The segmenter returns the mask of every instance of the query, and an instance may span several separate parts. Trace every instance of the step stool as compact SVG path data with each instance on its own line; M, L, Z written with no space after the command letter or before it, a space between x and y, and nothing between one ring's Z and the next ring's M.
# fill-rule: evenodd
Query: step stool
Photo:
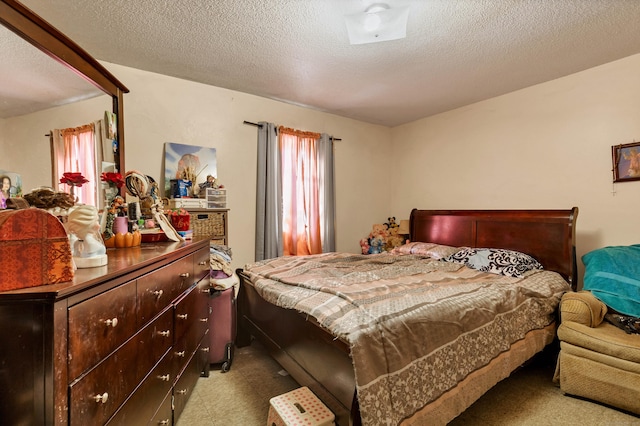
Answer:
M290 392L271 398L267 426L334 426L335 415L306 387L301 387Z

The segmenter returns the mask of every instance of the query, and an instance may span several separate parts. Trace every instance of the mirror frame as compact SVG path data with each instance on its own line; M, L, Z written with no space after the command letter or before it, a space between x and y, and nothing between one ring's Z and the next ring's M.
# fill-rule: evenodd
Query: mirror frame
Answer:
M117 171L124 175L125 169L125 162L123 94L130 92L126 87L94 58L77 44L32 11L17 1L13 0L0 0L0 23L52 58L65 66L112 97L112 111L116 114L117 118L118 150L115 157ZM124 186L120 194L124 196Z

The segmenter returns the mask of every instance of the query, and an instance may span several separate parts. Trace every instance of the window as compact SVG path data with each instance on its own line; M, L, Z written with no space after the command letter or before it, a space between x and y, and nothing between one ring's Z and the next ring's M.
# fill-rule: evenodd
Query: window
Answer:
M258 125L258 167L257 174L255 259L260 260L285 255L304 255L335 251L334 220L335 216L333 154L333 140L329 135L302 131L281 127L277 128L274 124L263 122Z
M53 130L51 135L53 159L53 181L58 185L56 189L63 192L70 192L66 184L58 184L60 178L64 172L79 172L90 182L74 189L77 202L97 206L96 200L97 176L96 168L97 163L96 152L95 123L79 126L81 127Z

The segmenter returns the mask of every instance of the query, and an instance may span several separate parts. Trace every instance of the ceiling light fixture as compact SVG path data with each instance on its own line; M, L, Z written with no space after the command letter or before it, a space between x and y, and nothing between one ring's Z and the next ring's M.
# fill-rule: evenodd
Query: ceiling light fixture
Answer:
M405 38L409 10L409 6L395 8L391 9L387 4L377 3L368 7L364 12L345 16L345 20L349 36L350 43L354 45L393 40Z

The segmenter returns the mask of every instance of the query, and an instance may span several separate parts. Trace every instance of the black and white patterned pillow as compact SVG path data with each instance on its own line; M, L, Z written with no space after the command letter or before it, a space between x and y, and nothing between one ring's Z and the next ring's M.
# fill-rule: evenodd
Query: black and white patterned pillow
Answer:
M485 272L500 274L511 277L521 277L525 272L535 269L543 269L542 265L534 258L526 254L513 250L486 248L464 248L442 260L450 262L462 263L471 268Z

